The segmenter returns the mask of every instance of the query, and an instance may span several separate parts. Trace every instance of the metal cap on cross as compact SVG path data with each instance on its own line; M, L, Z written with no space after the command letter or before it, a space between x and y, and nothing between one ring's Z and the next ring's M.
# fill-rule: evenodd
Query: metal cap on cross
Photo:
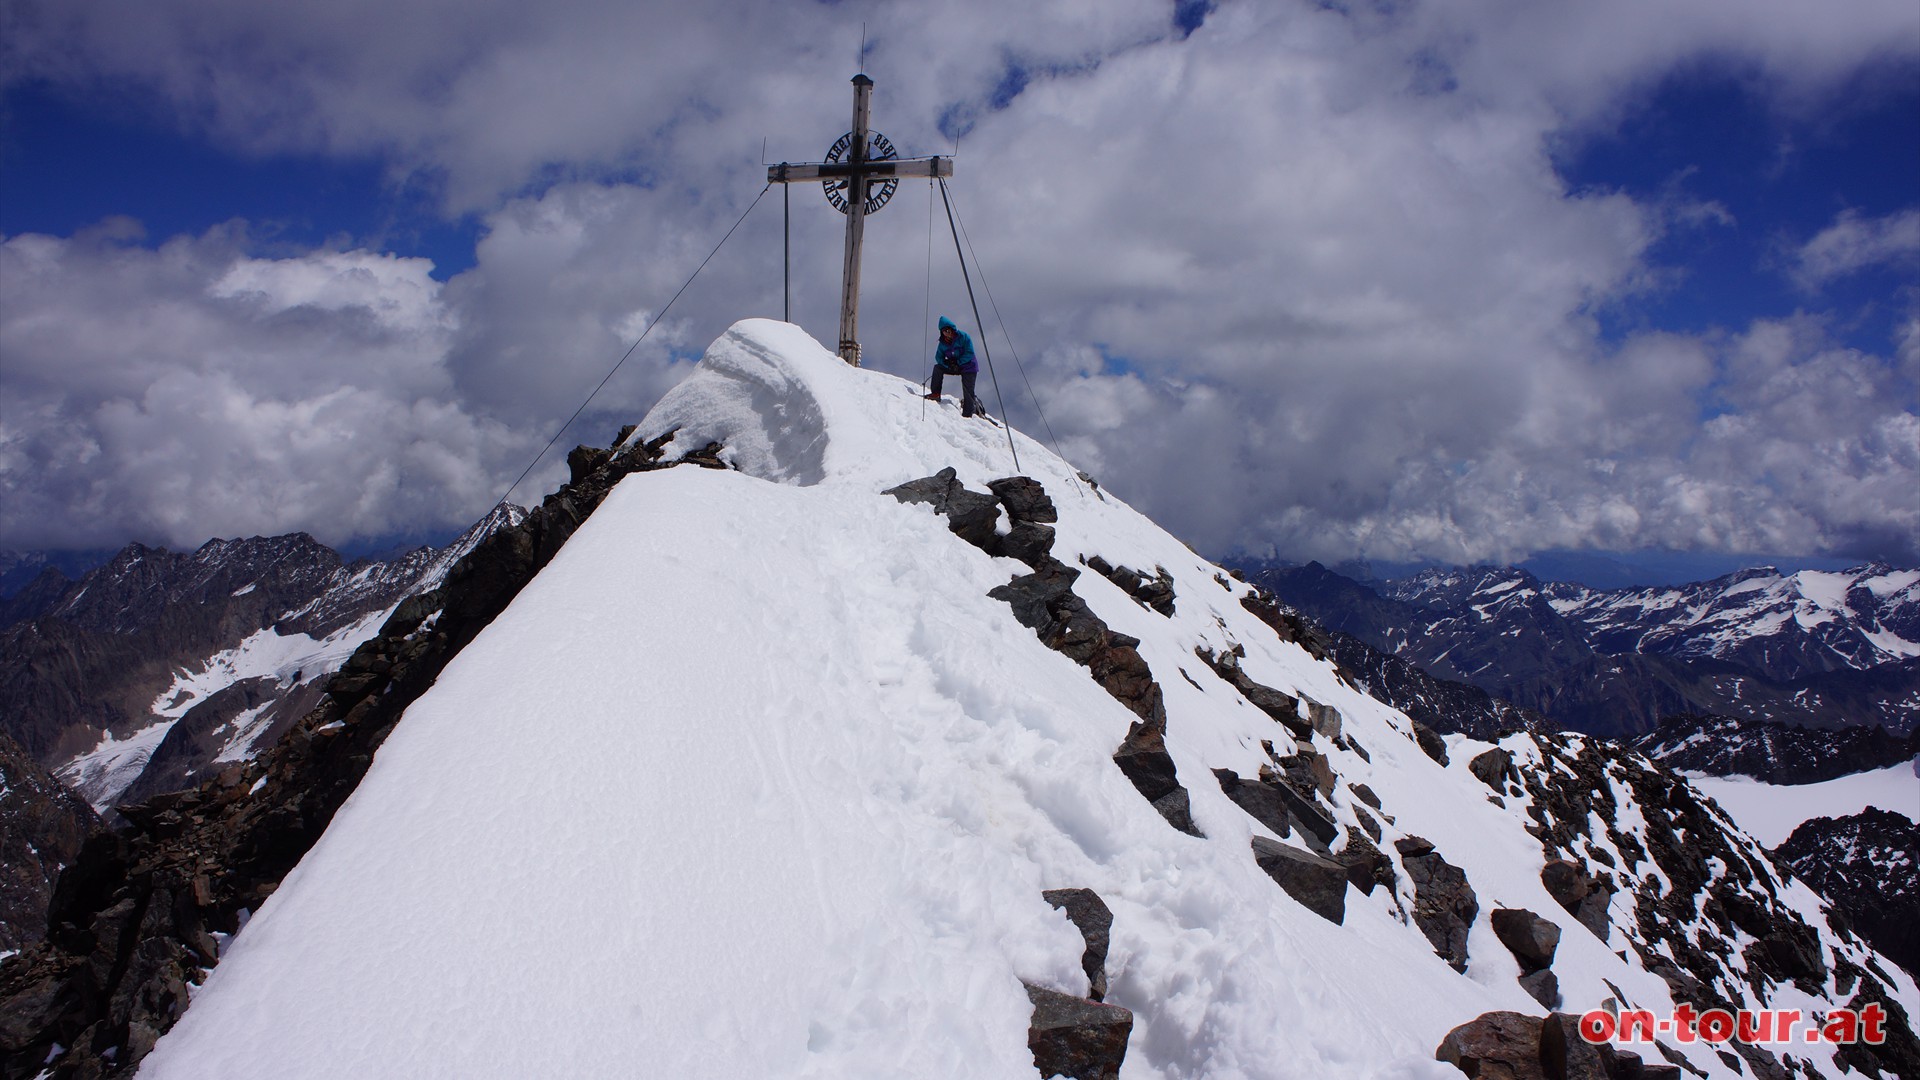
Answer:
M870 127L870 106L873 81L862 73L853 77L854 99L852 128L831 147L824 161L812 163L784 163L768 166L768 183L787 184L819 180L829 201L847 216L838 352L850 365L859 366L858 317L861 253L865 217L885 206L904 176L939 178L953 176L953 159L945 156L901 159L892 143Z

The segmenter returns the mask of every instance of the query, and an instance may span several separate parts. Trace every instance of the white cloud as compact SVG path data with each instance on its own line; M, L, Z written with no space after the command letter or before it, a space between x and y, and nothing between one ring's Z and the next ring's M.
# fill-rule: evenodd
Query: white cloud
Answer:
M1913 264L1920 261L1920 207L1875 218L1866 217L1853 210L1843 211L1830 226L1820 232L1799 249L1795 279L1805 288L1814 289L1826 283L1869 267L1886 264Z
M187 125L242 150L382 156L397 175L443 183L446 207L484 215L477 267L440 286L418 264L347 249L255 260L237 228L142 249L125 235L7 240L1 345L24 369L0 424L0 475L48 520L69 518L98 543L145 528L177 540L290 527L364 533L478 513L620 356L762 186L761 138L775 159L814 159L845 126L857 25L867 22L878 126L910 153L948 149L940 123L967 128L953 192L1065 452L1204 550L1271 544L1304 556L1507 558L1545 547L1698 546L1782 550L1913 543L1915 372L1917 331L1888 359L1838 349L1816 318L1758 324L1730 338L1650 334L1609 345L1592 314L1648 288L1647 250L1667 229L1732 226L1725 207L1674 188L1653 202L1566 191L1551 162L1559 141L1602 126L1677 67L1714 62L1742 72L1782 109L1800 109L1890 53L1914 58L1909 0L1856 0L1845 19L1788 0L1542 4L1505 0L1414 6L1224 2L1184 41L1165 2L767 4L435 3L251 5L28 2L5 67L22 77L138 86ZM773 191L566 440L603 441L680 376L686 357L736 317L779 313L779 196ZM923 375L927 309L972 321L929 190L909 183L870 225L862 335L872 367ZM824 340L833 337L841 219L803 187L794 191L795 318ZM1843 216L1802 251L1802 275L1817 282L1910 252L1911 213L1874 220ZM987 313L1004 388L1020 387ZM1010 103L994 97L1013 70L1030 80Z
M120 227L67 240L28 235L0 243L0 272L8 297L0 312L0 351L8 360L0 493L9 507L4 542L15 547L112 545L133 537L194 546L208 537L309 530L327 541L465 523L497 496L500 475L530 450L529 436L454 403L446 357L456 325L423 261L356 252L318 252L299 258L260 260L243 255L244 238L227 228L145 249Z

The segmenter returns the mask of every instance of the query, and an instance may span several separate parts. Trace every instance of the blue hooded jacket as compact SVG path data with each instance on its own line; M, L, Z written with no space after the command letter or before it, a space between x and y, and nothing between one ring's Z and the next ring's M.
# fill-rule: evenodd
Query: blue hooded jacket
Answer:
M954 340L950 343L940 340L936 341L935 363L948 373L968 373L978 371L970 336L959 329L948 317L942 316L938 323L940 330L951 328L955 330Z

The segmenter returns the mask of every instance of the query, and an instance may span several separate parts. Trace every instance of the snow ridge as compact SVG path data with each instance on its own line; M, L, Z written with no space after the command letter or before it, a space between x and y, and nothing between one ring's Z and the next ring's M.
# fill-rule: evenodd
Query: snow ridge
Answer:
M1409 916L1421 903L1401 852L1432 844L1490 907L1526 908L1563 929L1555 970L1569 1012L1620 998L1670 1012L1674 991L1638 957L1618 955L1548 892L1530 795L1493 796L1469 764L1492 746L1454 737L1450 765L1417 742L1413 725L1249 610L1251 591L1018 432L1021 467L1057 505L1054 558L1135 569L1171 590L1170 604L1152 606L1103 573L1081 573L1073 592L1147 662L1164 696L1167 751L1189 793L1197 837L1172 828L1111 760L1136 717L988 594L1028 568L965 542L929 509L881 493L950 466L972 491L1014 472L1001 431L919 401L903 379L848 367L794 327L752 319L733 326L631 436L676 456L718 445L725 469L669 468L627 475L546 566L410 707L324 835L254 916L139 1072L146 1079L640 1075L697 1077L1031 1077L1024 982L1085 995L1080 933L1041 891L1091 887L1112 909L1108 999L1135 1014L1123 1077L1444 1079L1460 1074L1432 1057L1448 1030L1489 1010L1542 1011L1484 917L1467 929L1465 973L1451 968ZM1297 901L1253 860L1253 841L1300 844L1251 816L1213 780L1219 770L1249 782L1287 761L1326 769L1315 800L1341 847L1372 834L1393 875L1390 887L1348 891L1338 925ZM1821 948L1865 961L1869 954L1823 929L1816 897L1766 877ZM1634 834L1656 810L1622 788L1604 835L1619 866L1639 864L1612 836ZM1838 1001L1831 978L1777 987L1755 968L1750 996ZM1248 700L1252 684L1320 707L1284 722ZM1708 1078L1745 1075L1697 1045L1681 1052ZM1503 746L1536 768L1575 770L1515 737ZM1895 976L1888 993L1920 1016L1920 989ZM1231 683L1202 656L1235 656L1245 682ZM1607 917L1624 935L1636 916L1625 897ZM1699 910L1662 916L1682 934Z

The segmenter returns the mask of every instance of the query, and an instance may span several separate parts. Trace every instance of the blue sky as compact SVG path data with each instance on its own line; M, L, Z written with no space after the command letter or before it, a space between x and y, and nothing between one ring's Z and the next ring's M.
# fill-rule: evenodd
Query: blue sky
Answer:
M577 0L541 11L418 0L288 11L25 0L0 61L0 484L11 505L0 547L97 547L300 528L355 548L456 530L499 495L757 192L760 159L814 159L845 124L847 69L864 24L879 127L911 154L962 148L954 192L1065 452L1204 551L1400 561L1513 561L1550 551L1671 552L1732 563L1755 551L1915 562L1920 518L1920 22L1908 4L1858 0L1821 15L1781 1L1537 5L1481 0L1448 8L1124 1L1091 18L1075 5L992 5L937 20L910 4L652 6ZM732 318L778 313L778 201L769 199L565 441L599 441L654 400ZM925 304L961 313L958 273L940 260L925 296L927 193L907 187L872 227L863 336L875 366L919 378ZM798 322L831 337L838 220L795 192ZM1010 403L1014 422L1038 428L1029 404Z
M1615 129L1573 135L1556 155L1556 165L1572 187L1623 190L1650 201L1671 193L1720 205L1732 220L1713 219L1673 232L1652 254L1681 275L1668 291L1607 314L1615 337L1627 329L1652 328L1691 332L1742 325L1753 317L1786 314L1817 301L1779 270L1797 244L1821 231L1843 210L1879 217L1912 207L1920 186L1920 72L1911 65L1890 65L1861 74L1854 89L1836 94L1832 106L1812 115L1785 115L1748 81L1718 65L1705 64L1674 74L1632 101ZM1881 265L1826 286L1824 299L1842 313L1839 336L1855 348L1884 351L1893 339L1901 310L1892 300L1914 281L1912 268Z
M259 232L260 246L306 250L338 241L435 261L435 276L443 280L472 267L480 223L473 214L447 218L422 186L390 183L377 157L338 159L320 155L239 155L182 130L172 117L147 114L122 100L38 83L19 86L6 94L0 129L0 233L40 232L68 236L113 215L136 218L153 238L199 233L234 218L247 219Z

